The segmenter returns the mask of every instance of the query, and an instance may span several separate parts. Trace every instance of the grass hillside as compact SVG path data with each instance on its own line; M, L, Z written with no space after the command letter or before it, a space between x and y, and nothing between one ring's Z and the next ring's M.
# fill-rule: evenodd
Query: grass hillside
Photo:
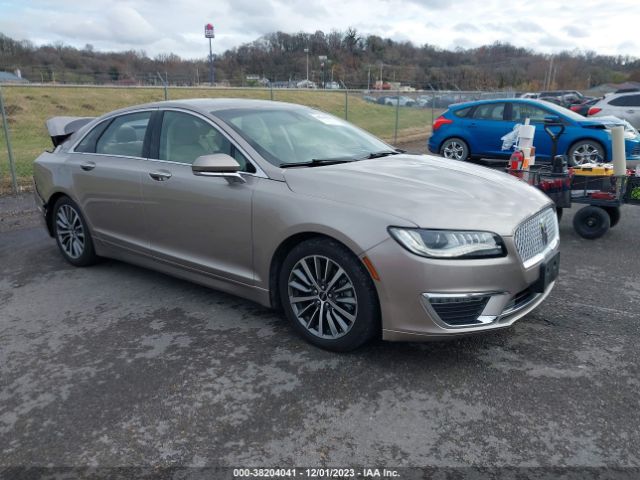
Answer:
M164 99L164 91L160 88L74 87L43 87L3 86L2 90L4 98L17 172L21 185L29 185L32 172L32 162L42 151L51 148L51 142L45 127L45 120L54 116L98 116L115 109ZM169 99L213 97L226 97L270 99L272 94L274 100L301 104L313 107L344 118L345 114L345 92L336 91L308 91L245 89L169 88ZM393 142L396 112L394 107L366 103L358 92L348 94L348 120L382 138ZM432 122L431 109L400 108L398 142L427 136ZM4 134L0 134L0 184L6 192L9 175L7 152Z

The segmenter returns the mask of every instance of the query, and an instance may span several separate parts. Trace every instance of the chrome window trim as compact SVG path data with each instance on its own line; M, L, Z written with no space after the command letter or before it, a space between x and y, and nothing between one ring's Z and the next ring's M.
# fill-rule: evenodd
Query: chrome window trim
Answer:
M107 121L110 121L115 118L126 115L131 114L140 113L148 111L153 112L158 110L158 107L151 108L143 108L119 113L111 115L103 119L96 123L83 134L83 136L72 145L67 152L70 153L79 153L99 155L115 156L125 158L137 158L144 159L144 157L134 157L128 156L114 155L102 154L94 152L76 152L75 149L84 139L87 135L101 124Z
M175 107L159 107L160 111L176 111L178 112L192 115L204 121L218 132L234 146L247 160L256 169L256 173L248 172L239 172L237 173L255 176L261 178L269 178L252 157L230 137L226 132L222 131L218 125L206 116L198 112L192 110ZM190 166L188 163L157 159L152 159L150 158L146 160Z

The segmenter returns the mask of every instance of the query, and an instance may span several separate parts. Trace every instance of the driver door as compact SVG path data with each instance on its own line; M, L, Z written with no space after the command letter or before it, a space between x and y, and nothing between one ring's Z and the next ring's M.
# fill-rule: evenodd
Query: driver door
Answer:
M151 251L161 260L211 275L247 284L253 283L252 253L252 199L255 186L261 179L249 174L256 171L226 136L204 118L191 113L173 110L161 112L162 118L158 125L150 156L146 163L142 181L142 192L145 208L145 218ZM226 153L234 157L248 175L242 175L247 183L231 183L221 177L195 176L191 169L192 163L200 156L215 153Z

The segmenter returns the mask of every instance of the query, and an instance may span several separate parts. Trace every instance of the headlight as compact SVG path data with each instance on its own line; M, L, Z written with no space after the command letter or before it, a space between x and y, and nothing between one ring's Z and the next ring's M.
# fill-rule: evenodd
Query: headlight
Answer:
M506 255L506 249L502 240L498 235L490 232L473 231L436 230L389 227L389 233L399 244L414 254L426 257L447 259L456 258L479 258L502 257Z

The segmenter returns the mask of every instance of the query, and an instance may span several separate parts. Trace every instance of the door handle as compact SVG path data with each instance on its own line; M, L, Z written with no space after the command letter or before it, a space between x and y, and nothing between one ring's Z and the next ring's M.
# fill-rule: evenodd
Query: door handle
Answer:
M94 169L96 166L95 162L89 161L88 162L84 162L80 164L81 169L85 171L89 171Z
M165 171L157 171L153 172L150 172L149 175L153 180L160 181L165 181L169 179L173 175L169 172Z

